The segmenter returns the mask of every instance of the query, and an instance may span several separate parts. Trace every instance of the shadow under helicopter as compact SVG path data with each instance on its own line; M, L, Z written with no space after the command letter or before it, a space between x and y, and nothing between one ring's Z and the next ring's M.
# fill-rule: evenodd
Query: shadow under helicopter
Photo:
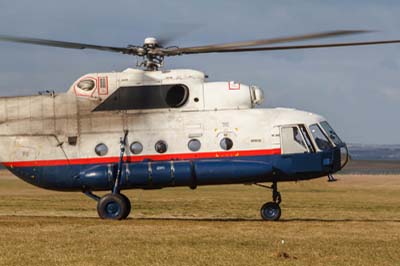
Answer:
M172 218L152 217L147 218L128 218L131 220L136 220L159 221L177 221L200 222L263 222L267 222L260 219L254 218L190 218L180 217ZM310 218L292 218L290 219L281 219L276 223L299 222L357 222L377 223L381 222L391 222L400 223L400 219L341 219L332 219Z
M247 222L268 223L268 222L255 218L244 218L226 217L222 218L216 217L195 217L197 218L189 217L129 217L124 221L166 221L189 222L228 222L232 223L239 222ZM331 223L335 222L342 223L353 222L376 223L387 222L400 223L400 219L363 219L341 218L335 219L313 218L288 218L286 219L280 219L277 223L307 222L314 222ZM31 218L42 219L47 218L55 220L62 219L85 220L94 220L99 221L98 217L90 217L68 216L57 216L35 215L0 215L0 221L2 217L3 218Z

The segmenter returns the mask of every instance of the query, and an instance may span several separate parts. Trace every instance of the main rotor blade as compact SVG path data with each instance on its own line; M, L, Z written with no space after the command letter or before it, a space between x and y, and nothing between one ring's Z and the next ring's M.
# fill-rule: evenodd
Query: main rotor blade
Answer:
M94 45L81 43L68 42L51 40L32 38L19 37L4 35L0 35L0 41L31 44L36 45L49 46L54 47L74 49L92 49L111 52L116 52L126 54L136 54L136 51L134 47L132 48L115 47L107 46Z
M162 26L159 31L154 34L154 36L157 40L159 47L166 47L171 45L174 46L174 44L173 43L185 36L201 28L202 24L188 23L174 23L171 22L167 23L163 23Z
M162 51L166 56L185 54L205 53L220 52L226 50L239 49L243 47L256 46L274 44L278 43L299 41L332 37L339 36L355 34L367 33L372 31L360 30L340 30L336 31L332 31L293 36L268 39L249 41L237 42L221 44L200 46L192 47L180 48L166 49L162 49Z
M246 48L226 49L216 50L205 52L200 53L218 53L241 52L245 52L262 51L283 50L306 49L325 48L334 47L357 46L375 45L400 43L400 40L387 40L385 41L381 41L359 42L337 43L324 44L308 45L284 46L261 47L250 48ZM186 53L187 54L195 54L198 52L191 52Z

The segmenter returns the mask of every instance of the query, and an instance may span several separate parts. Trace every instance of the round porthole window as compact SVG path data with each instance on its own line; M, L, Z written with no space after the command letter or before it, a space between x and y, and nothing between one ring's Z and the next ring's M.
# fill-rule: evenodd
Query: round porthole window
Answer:
M188 146L189 150L193 151L194 152L200 150L201 146L201 142L197 139L192 139L188 142Z
M134 142L132 143L131 143L130 147L130 151L134 154L140 154L143 150L143 145L139 142Z
M84 91L89 91L93 90L95 86L95 82L93 80L89 79L85 79L81 81L77 84L77 86L78 88Z
M222 139L221 139L220 143L220 147L224 150L230 150L233 146L233 141L229 138L224 138Z
M103 143L99 143L101 144L96 145L95 149L95 153L99 156L103 156L107 154L108 152L108 147Z
M167 143L165 142L166 141L160 140L155 144L155 150L159 153L165 153L167 150Z

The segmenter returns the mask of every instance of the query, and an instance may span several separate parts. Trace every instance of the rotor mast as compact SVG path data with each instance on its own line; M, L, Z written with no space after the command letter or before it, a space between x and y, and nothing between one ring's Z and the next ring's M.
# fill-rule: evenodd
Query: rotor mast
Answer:
M143 67L148 71L156 71L161 67L164 65L164 55L157 53L157 48L161 48L156 38L152 37L149 37L144 40L144 44L142 48L144 52L142 56L143 60L139 63L138 64L139 67Z

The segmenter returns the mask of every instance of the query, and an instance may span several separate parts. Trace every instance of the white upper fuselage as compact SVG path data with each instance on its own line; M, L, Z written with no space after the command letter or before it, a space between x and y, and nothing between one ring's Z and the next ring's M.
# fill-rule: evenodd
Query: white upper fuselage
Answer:
M128 145L134 142L141 142L144 151L132 155L128 147L126 154L133 157L137 156L141 158L160 156L171 158L188 154L195 157L204 153L213 154L217 157L223 152L231 156L240 156L242 152L256 150L270 150L281 151L280 125L302 124L308 125L324 121L322 117L311 113L290 109L279 108L271 109L254 109L255 105L262 103L263 98L262 91L256 87L233 82L205 82L205 74L194 70L148 71L130 69L117 73L108 73L88 74L77 80L65 94L21 97L0 98L0 160L6 163L49 160L96 160L119 156L119 139L128 130ZM152 88L156 94L159 87L171 85L178 84L187 90L179 90L170 97L178 97L176 93L184 92L184 103L178 107L160 108L129 109L129 103L123 99L130 90ZM201 149L195 152L188 149L188 142L193 138L201 142ZM155 149L155 143L160 140L165 141L168 147L166 153L160 154ZM230 138L233 142L233 147L228 151L222 150L220 143L222 138ZM101 156L95 153L95 148L100 142L108 146L108 152ZM112 109L120 103L128 105L124 110ZM161 96L154 94L162 99L164 91L160 90ZM123 96L119 91L122 87L125 91ZM104 110L92 111L101 106Z

